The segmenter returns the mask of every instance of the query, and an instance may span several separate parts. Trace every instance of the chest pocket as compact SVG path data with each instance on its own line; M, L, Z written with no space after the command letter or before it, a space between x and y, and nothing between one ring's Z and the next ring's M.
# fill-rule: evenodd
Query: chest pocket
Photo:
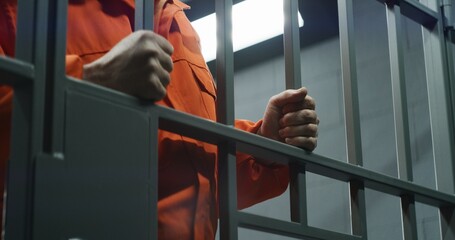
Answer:
M171 75L171 83L168 89L168 95L171 102L176 99L180 99L180 103L174 104L174 108L209 119L214 120L216 115L215 111L216 91L212 76L202 56L199 41L199 37L182 11L177 11L174 15L169 30L168 39L174 47L174 51L172 58L174 65L174 69Z
M68 8L69 13L68 18L67 45L67 54L78 55L83 60L84 64L95 60L103 55L111 49L122 39L127 36L132 32L128 14L126 13L132 12L132 8L120 1L105 1L87 0L82 4L70 4Z
M170 31L178 31L181 38L181 43L173 56L174 61L184 60L188 61L194 73L204 89L216 99L216 93L214 84L210 72L202 55L201 50L200 44L200 40L198 35L187 18L183 11L178 11L174 16L174 20L171 27Z

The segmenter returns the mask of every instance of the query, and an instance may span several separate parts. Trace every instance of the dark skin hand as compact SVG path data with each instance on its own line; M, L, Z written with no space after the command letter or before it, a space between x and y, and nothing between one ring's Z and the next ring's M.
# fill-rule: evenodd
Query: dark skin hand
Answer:
M298 147L302 148L308 151L313 151L317 145L318 127L319 121L315 109L315 102L307 93L306 87L294 90L287 90L270 98L268 105L264 114L263 123L258 132L259 135L279 141Z
M162 99L166 94L166 88L170 80L169 74L172 70L173 66L171 55L174 49L169 42L159 35L151 31L145 31L143 30L134 32L122 40L104 56L93 62L84 66L84 79L140 98L155 101Z

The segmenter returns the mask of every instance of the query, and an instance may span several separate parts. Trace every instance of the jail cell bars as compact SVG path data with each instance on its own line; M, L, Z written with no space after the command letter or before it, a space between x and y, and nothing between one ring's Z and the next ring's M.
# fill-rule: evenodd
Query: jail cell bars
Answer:
M435 11L414 0L381 1L387 13L389 47L399 179L363 168L353 30L353 0L337 0L338 8L344 101L346 126L348 164L233 129L233 53L230 35L232 0L215 0L218 19L218 39L217 66L218 94L217 113L219 124L158 106L145 104L132 97L85 82L72 79L64 75L67 2L54 0L19 1L16 59L0 57L0 83L12 86L15 90L14 101L12 151L9 163L9 173L5 239L104 239L108 238L157 239L157 128L177 133L218 145L219 150L220 226L220 239L237 239L239 227L292 237L310 239L367 239L365 192L366 188L401 198L403 239L416 239L415 203L423 203L440 209L440 239L455 239L454 152L453 117L449 82L453 82L453 67L447 57L449 51L440 10ZM433 150L437 181L437 191L414 183L409 151L409 137L403 65L402 38L399 21L403 15L422 25L431 123ZM292 165L291 190L291 222L279 220L239 211L236 206L235 151L248 153L258 157L274 156L275 161ZM349 183L352 233L347 234L314 227L308 225L305 175L308 172ZM293 88L301 86L298 29L296 14L297 0L285 0L284 7L287 23L284 34L287 88ZM140 126L144 144L139 146L125 145L117 149L118 143L101 134L85 135L81 130L89 124L94 124L100 128L115 129L115 122L99 126L95 123L106 115ZM149 0L136 0L135 29L153 29L153 2ZM77 146L82 141L88 141L97 146L97 150L89 153ZM124 171L136 177L122 184L114 180ZM127 138L137 135L129 129L118 129L113 134ZM127 206L129 212L114 216L109 215L119 205ZM89 188L97 184L111 184L117 191ZM122 156L133 154L137 160L125 167ZM139 193L112 199L119 191ZM115 236L109 234L111 228L119 229ZM96 144L100 142L107 142L111 147ZM81 201L89 204L80 207ZM85 172L89 167L93 172Z

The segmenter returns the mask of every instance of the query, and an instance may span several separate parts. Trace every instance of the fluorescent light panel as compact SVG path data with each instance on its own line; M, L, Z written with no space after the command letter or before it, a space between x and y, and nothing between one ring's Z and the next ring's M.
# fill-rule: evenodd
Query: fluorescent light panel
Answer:
M232 15L233 19L232 23L233 33L233 44L234 52L256 44L279 35L283 34L284 25L283 6L283 0L246 0L233 6ZM216 15L214 13L192 22L193 26L199 35L202 48L202 54L207 62L216 58L216 48L217 44L216 35ZM298 17L299 27L303 26L304 22L299 12Z

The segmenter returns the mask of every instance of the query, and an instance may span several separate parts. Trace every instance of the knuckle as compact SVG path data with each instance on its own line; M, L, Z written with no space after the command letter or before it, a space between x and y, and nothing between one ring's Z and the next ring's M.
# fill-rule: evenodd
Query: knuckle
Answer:
M312 117L313 114L311 110L305 109L303 110L302 110L301 114L303 119L307 119Z
M305 147L306 149L311 151L315 149L317 146L317 142L315 138L307 138L307 141L305 143Z
M156 58L152 58L148 61L147 65L148 71L151 72L156 72L159 68L159 64Z
M164 72L163 76L160 78L161 82L165 87L169 85L170 81L170 77L169 73L165 72Z
M315 108L316 104L314 98L310 97L312 96L307 96L306 100L308 101L308 105L313 108Z
M138 30L140 31L136 31L135 33L137 36L137 40L140 42L147 41L150 37L150 31L142 30Z

